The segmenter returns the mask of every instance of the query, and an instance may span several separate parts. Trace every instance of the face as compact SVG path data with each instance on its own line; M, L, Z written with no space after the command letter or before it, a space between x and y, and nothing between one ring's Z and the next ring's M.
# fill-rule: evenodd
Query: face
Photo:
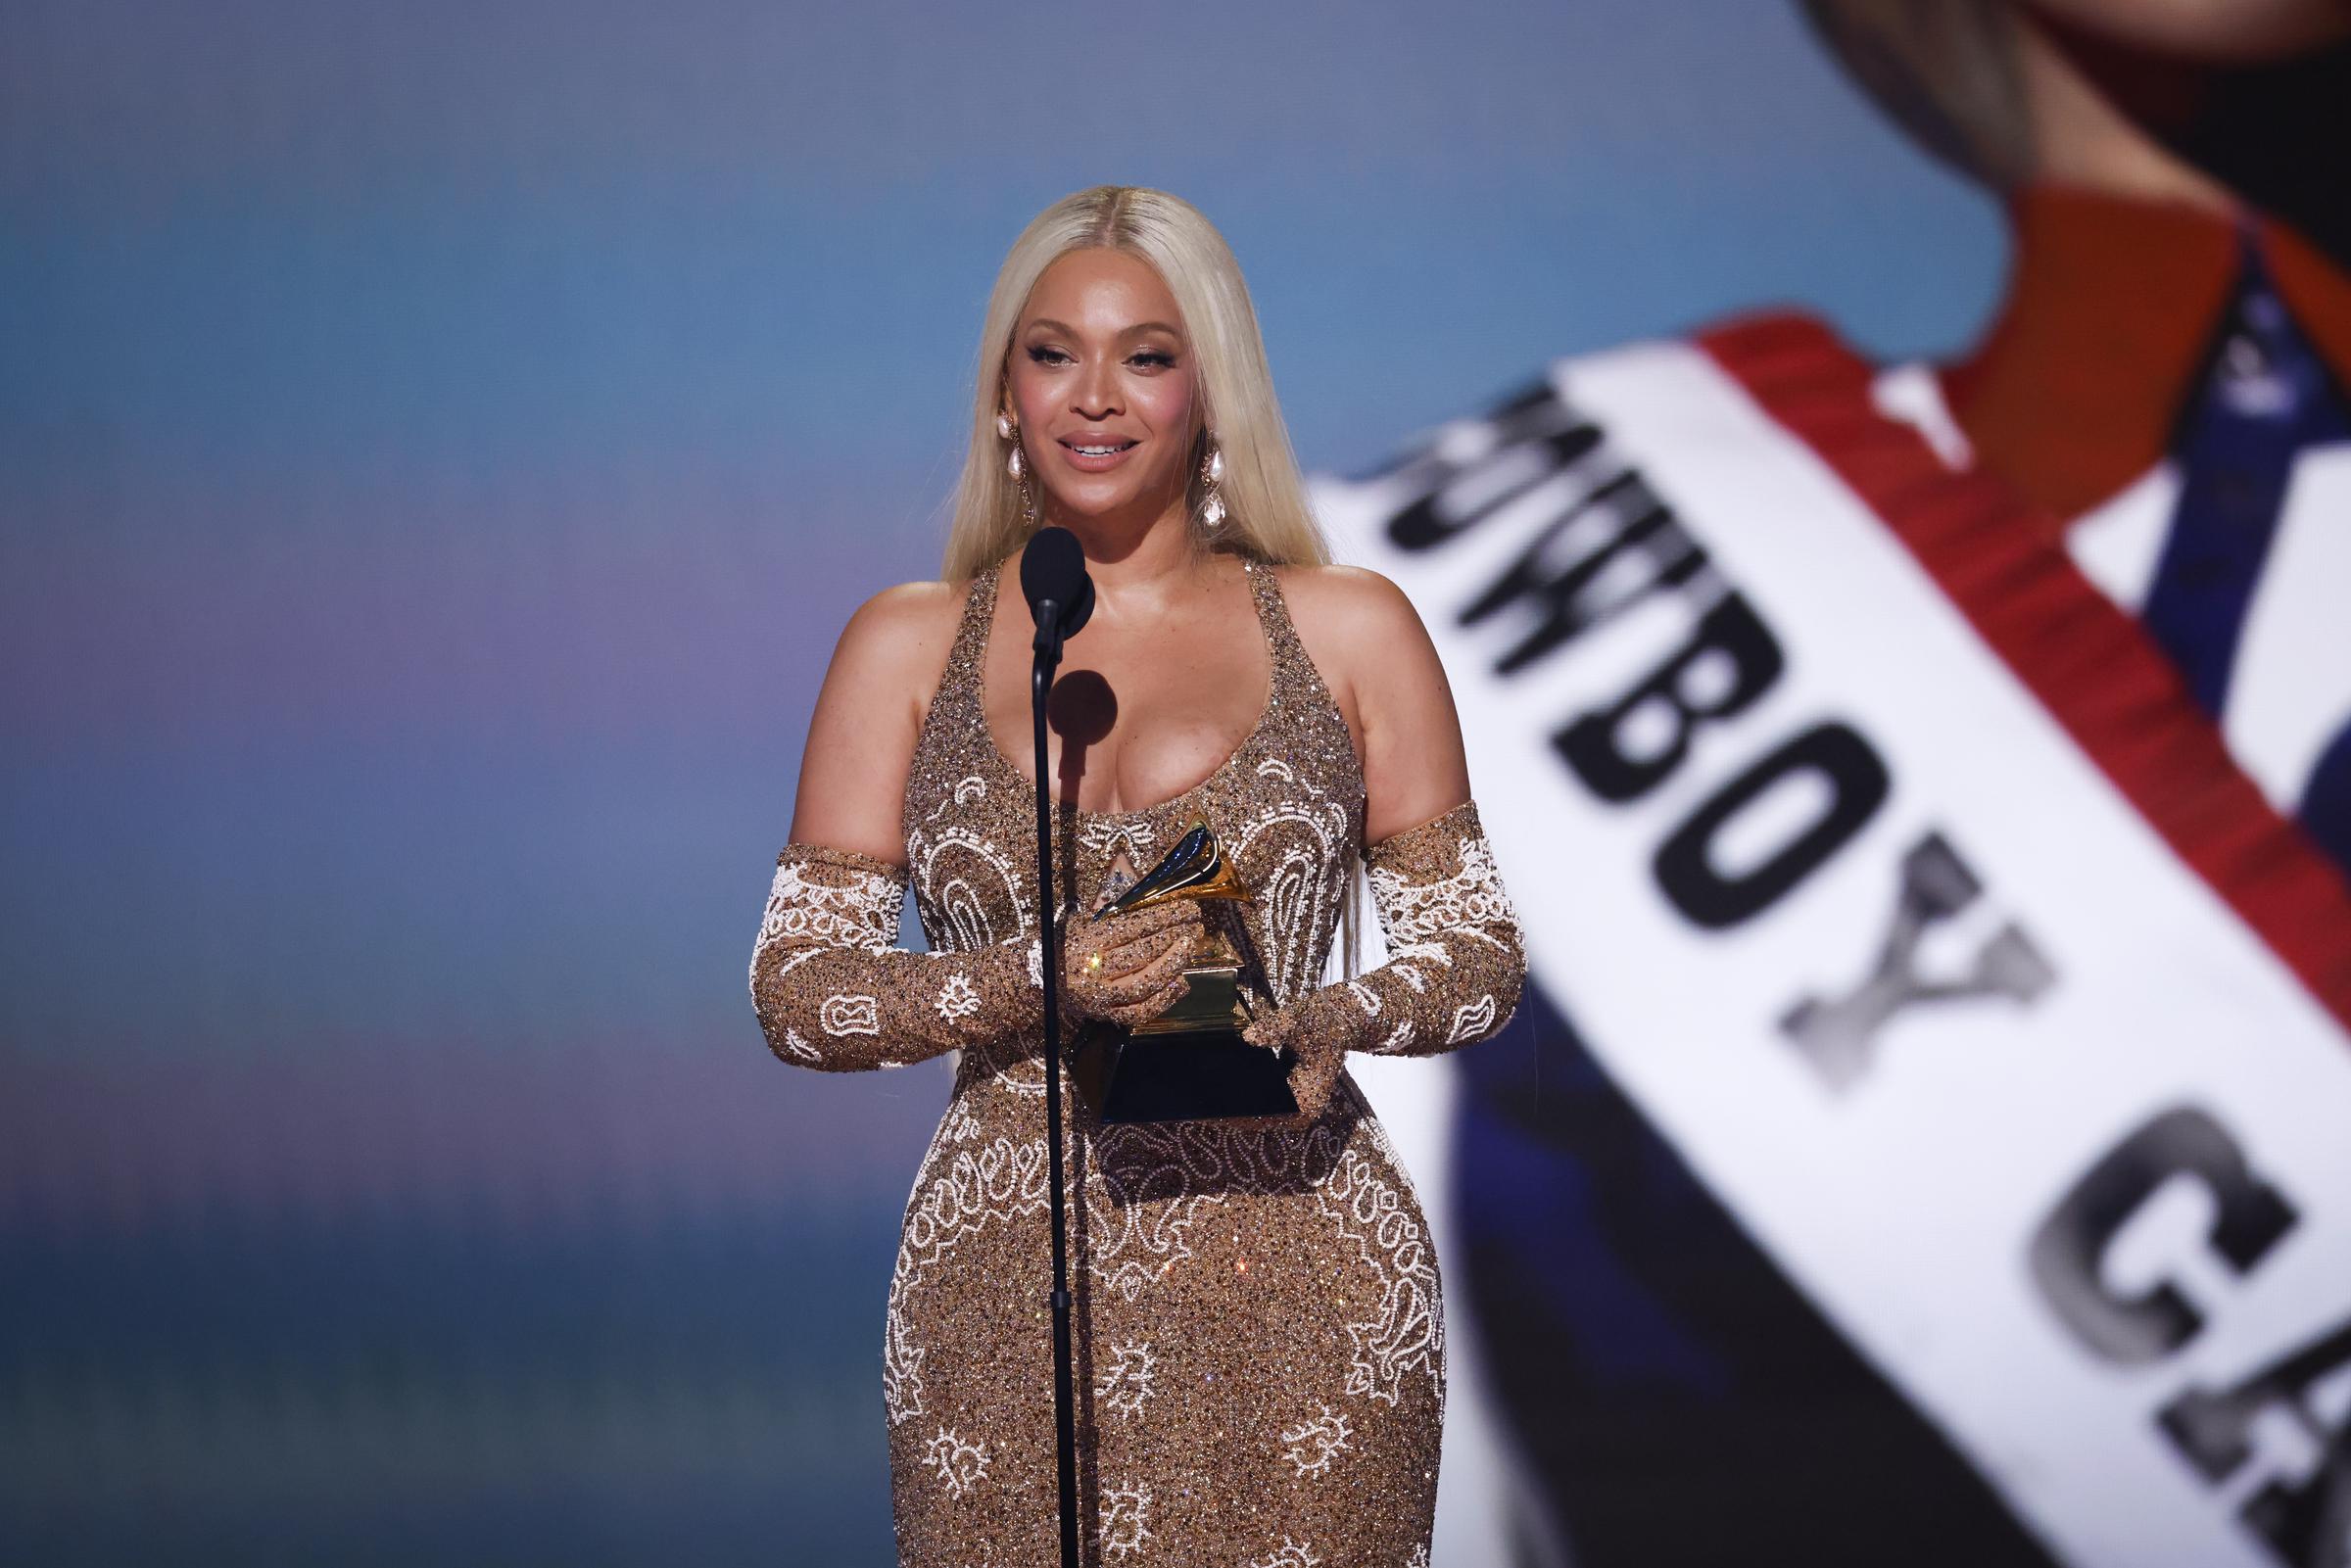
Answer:
M1016 325L1007 361L1005 396L1032 472L1042 485L1046 514L1145 526L1181 502L1195 431L1196 383L1191 352L1175 300L1155 268L1125 252L1089 248L1061 255L1039 277Z

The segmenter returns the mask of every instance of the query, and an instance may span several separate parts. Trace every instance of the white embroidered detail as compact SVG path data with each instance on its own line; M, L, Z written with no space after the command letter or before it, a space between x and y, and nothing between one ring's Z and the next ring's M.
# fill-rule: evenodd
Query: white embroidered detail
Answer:
M1336 1160L1338 1137L1328 1124L1273 1129L1234 1128L1212 1120L1111 1124L1096 1133L1094 1178L1084 1193L1092 1241L1088 1265L1092 1275L1131 1304L1143 1290L1194 1257L1188 1234L1209 1205L1221 1206L1228 1196L1306 1191Z
M1281 1547L1270 1555L1253 1560L1245 1568L1314 1568L1323 1560L1313 1552L1307 1544L1296 1542L1285 1534Z
M1413 1370L1424 1371L1441 1390L1443 1328L1436 1266L1414 1205L1383 1177L1377 1164L1356 1150L1348 1149L1328 1181L1317 1191L1317 1206L1357 1248L1359 1257L1371 1268L1383 1290L1376 1317L1346 1325L1356 1350L1344 1392L1398 1403L1402 1379ZM1384 1135L1370 1122L1387 1165L1394 1167Z
M787 849L774 875L749 971L755 983L760 958L780 943L816 949L848 948L879 952L895 947L903 885L895 877L849 869L843 885L809 879L803 861L791 858Z
M981 1128L979 1121L963 1099L958 1096L949 1106L939 1124L936 1141L958 1143L964 1142L980 1134Z
M1027 957L1027 972L1030 984L1040 989L1043 985L1042 943L1041 937L1031 939Z
M1428 983L1426 977L1409 964L1399 962L1384 966L1384 972L1403 981L1417 994L1425 994Z
M776 962L774 975L780 978L807 963L822 957L835 950L816 946L810 946L790 951Z
M1242 867L1255 893L1256 938L1274 1002L1282 1006L1319 983L1345 888L1354 872L1353 810L1310 782L1297 780L1285 763L1269 758L1258 765L1257 774L1295 783L1303 793L1260 809L1224 838L1234 865Z
M1348 980L1345 987L1358 1003L1367 1018L1377 1018L1381 1011L1381 1004L1377 995L1369 986L1359 980Z
M1404 1568L1431 1568L1430 1551L1427 1544L1423 1543L1416 1546L1413 1554L1407 1561Z
M826 997L820 1007L819 1022L825 1032L836 1037L851 1035L879 1035L878 999L871 994L834 994Z
M1045 1146L1041 1140L1021 1144L1000 1136L982 1149L960 1148L938 1168L948 1145L964 1145L981 1134L978 1121L959 1100L943 1119L924 1160L907 1212L891 1278L885 1347L885 1398L890 1425L924 1411L922 1366L925 1352L914 1342L906 1324L906 1307L929 1268L948 1258L966 1239L990 1225L1044 1211L1049 1203Z
M886 1315L884 1357L884 1391L888 1424L892 1425L923 1412L921 1367L926 1352L913 1337L905 1309L905 1280L902 1275L892 1280Z
M938 821L949 808L964 802L967 788L985 795L984 782L968 777L927 816L925 825L908 835L909 872L921 923L934 951L970 951L1014 939L1032 925L1032 900L1024 895L1025 878L1015 857L968 826ZM990 913L1010 914L1015 928L998 932Z
M788 1025L785 1030L785 1045L789 1054L798 1059L810 1062L818 1062L822 1060L821 1054L793 1029Z
M941 1427L930 1442L922 1463L927 1467L936 1468L950 1497L959 1497L984 1477L989 1460L983 1446L963 1443L954 1431Z
M1110 1409L1130 1416L1137 1414L1151 1394L1155 1362L1148 1342L1111 1345L1114 1361L1096 1386L1096 1397Z
M983 1004L979 992L967 975L956 972L948 975L938 994L935 1005L941 1018L950 1022L979 1011Z
M1461 841L1461 869L1454 876L1416 884L1392 868L1374 867L1367 873L1390 951L1463 927L1496 925L1517 935L1517 917L1499 877L1489 841L1481 833Z
M1447 1042L1449 1046L1481 1037L1494 1023L1497 1004L1492 994L1483 994L1475 1003L1463 1005L1456 1010Z
M1100 860L1110 861L1122 850L1132 859L1143 860L1156 837L1156 832L1148 823L1096 820L1079 833L1079 842Z
M1373 1054L1395 1054L1409 1046L1415 1038L1415 1023L1408 1020L1401 1022L1374 1050Z
M1338 1455L1347 1450L1351 1434L1346 1418L1323 1403L1319 1414L1279 1434L1287 1458L1296 1466L1298 1475L1319 1474L1327 1469Z
M1126 1556L1140 1551L1151 1536L1146 1527L1151 1495L1147 1488L1135 1486L1107 1488L1100 1493L1100 1526L1103 1551L1108 1555Z
M1041 1139L1016 1144L1008 1138L996 1137L983 1150L957 1152L945 1172L930 1180L910 1206L902 1231L900 1267L920 1270L939 1260L985 1224L1043 1209L1049 1201L1045 1144Z
M989 1080L998 1088L1023 1098L1041 1099L1046 1093L1042 1061L1033 1058L1016 1062L994 1072Z

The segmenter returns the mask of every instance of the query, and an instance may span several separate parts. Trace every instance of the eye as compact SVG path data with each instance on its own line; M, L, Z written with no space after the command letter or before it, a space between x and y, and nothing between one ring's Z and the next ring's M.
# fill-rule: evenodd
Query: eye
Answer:
M1030 358L1034 362L1041 364L1048 364L1066 360L1069 356L1058 349L1044 345L1038 345L1030 348L1027 352Z
M1163 351L1142 351L1131 356L1130 362L1148 367L1162 369L1175 367L1176 359L1173 354Z

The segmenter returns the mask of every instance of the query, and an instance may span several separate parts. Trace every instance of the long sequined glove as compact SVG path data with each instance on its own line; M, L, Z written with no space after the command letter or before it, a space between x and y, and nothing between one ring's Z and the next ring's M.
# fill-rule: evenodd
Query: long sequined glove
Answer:
M1041 1030L1043 1019L1039 942L1033 937L966 952L912 952L896 947L899 913L909 879L907 871L862 853L793 842L782 850L749 968L750 994L767 1042L781 1060L825 1070L848 1070L902 1066L960 1048L981 1048Z
M1183 899L1103 918L1071 920L1064 927L1061 1000L1064 1020L1074 1024L1098 1018L1129 1029L1159 1016L1181 999L1187 987L1182 973L1204 927L1199 904Z
M1501 1030L1514 1012L1525 973L1521 933L1472 800L1367 848L1365 858L1375 910L1388 945L1388 961L1355 978L1309 991L1244 1030L1244 1037L1274 1050L1288 1045L1298 1053L1290 1081L1304 1116L1323 1111L1350 1050L1404 1056L1433 1055L1488 1038Z

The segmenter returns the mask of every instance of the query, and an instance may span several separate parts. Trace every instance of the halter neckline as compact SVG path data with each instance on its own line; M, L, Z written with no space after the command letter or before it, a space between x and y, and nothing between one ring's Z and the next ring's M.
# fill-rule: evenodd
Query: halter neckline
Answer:
M1122 823L1159 816L1187 803L1224 779L1263 738L1279 709L1284 673L1284 639L1278 635L1268 602L1268 590L1278 593L1270 572L1244 557L1242 567L1250 589L1258 626L1268 652L1267 695L1253 726L1210 773L1171 797L1145 807L1122 811L1089 810L1074 801L1056 801L1058 809L1089 822ZM977 638L964 662L969 672L967 685L982 746L998 773L1025 791L1033 791L1036 783L1006 754L986 722L984 695L984 651L1003 564L978 575L966 610L967 627L977 625ZM958 637L958 652L964 651L962 636Z

